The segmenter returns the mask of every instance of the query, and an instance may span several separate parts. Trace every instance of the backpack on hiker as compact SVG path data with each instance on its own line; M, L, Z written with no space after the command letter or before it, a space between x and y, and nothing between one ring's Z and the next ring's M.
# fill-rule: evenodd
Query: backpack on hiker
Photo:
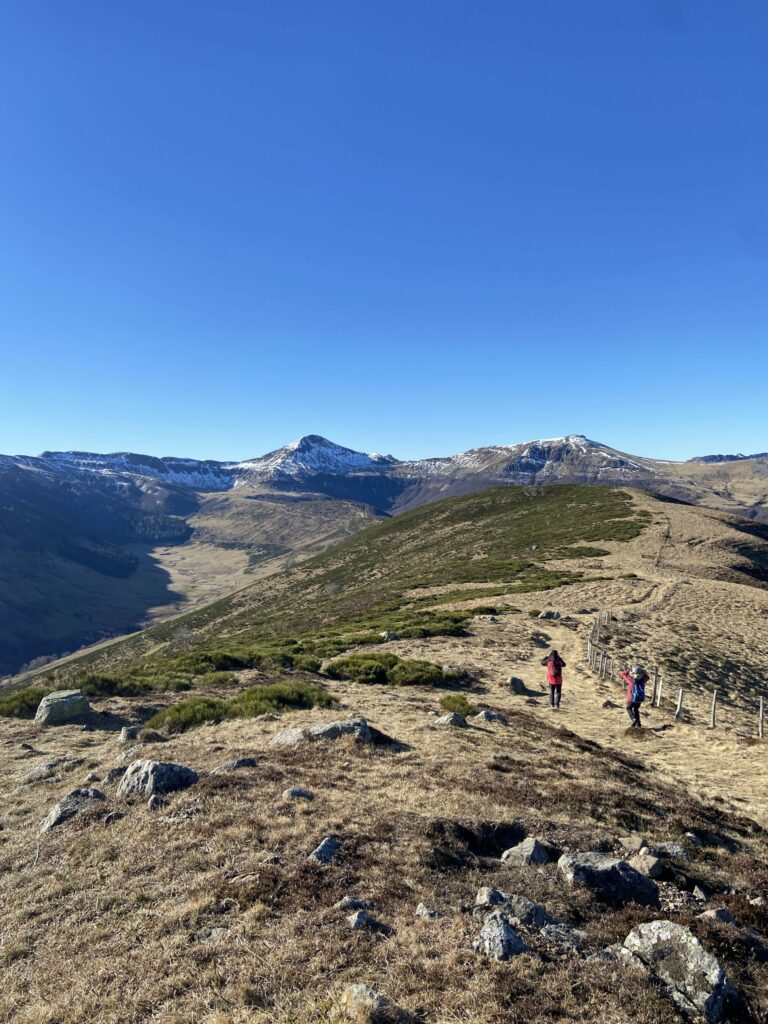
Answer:
M634 679L631 694L631 703L636 704L642 703L645 699L645 677L638 679Z

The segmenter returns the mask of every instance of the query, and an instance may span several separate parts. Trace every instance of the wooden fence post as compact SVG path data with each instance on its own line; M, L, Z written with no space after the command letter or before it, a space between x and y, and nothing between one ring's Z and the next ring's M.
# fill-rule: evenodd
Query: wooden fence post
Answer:
M758 738L762 739L764 734L764 699L761 695L759 702L758 733Z
M654 668L653 683L653 691L651 703L651 706L656 706L656 701L658 681L658 667Z
M675 719L679 719L682 713L683 702L684 688L680 686L679 692L676 710L674 715Z
M710 728L715 730L716 726L716 710L718 694L718 690L715 688L713 695L711 710L710 723Z
M663 687L663 675L659 677L658 688L656 700L656 708L660 707L661 703Z

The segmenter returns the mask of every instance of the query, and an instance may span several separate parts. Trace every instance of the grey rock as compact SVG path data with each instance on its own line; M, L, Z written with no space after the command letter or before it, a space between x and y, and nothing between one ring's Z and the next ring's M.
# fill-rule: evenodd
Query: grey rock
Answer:
M18 788L36 784L43 781L60 781L57 770L60 764L60 759L55 759L38 765L18 780Z
M57 691L49 694L42 699L36 711L35 722L39 725L49 726L81 721L92 713L86 695L80 690L71 690Z
M708 896L704 889L697 885L693 888L692 894L693 898L700 902L706 902Z
M535 837L528 837L520 843L508 849L502 854L501 859L509 865L540 865L549 862L549 854L545 846Z
M373 737L367 722L363 717L344 720L340 720L325 724L306 728L293 728L281 731L272 738L271 744L277 746L292 746L304 741L335 740L345 736L350 735L362 742L371 742Z
M352 911L367 910L371 910L373 906L371 901L356 898L349 896L345 896L334 905L334 908L345 912Z
M154 793L147 802L147 809L151 812L156 812L168 806L168 802Z
M407 1018L397 1006L389 999L366 984L352 984L345 988L340 999L340 1008L343 1015L348 1019L357 1022L366 1021L370 1024L394 1024Z
M441 916L439 912L429 907L421 901L417 906L415 912L415 916L420 918L433 920L438 918Z
M736 920L732 913L725 908L718 908L705 911L699 915L699 919L716 921L720 923L735 925L737 924Z
M599 853L562 854L558 862L558 869L569 884L588 887L602 898L608 901L620 904L628 902L635 902L642 905L659 906L659 892L655 882L641 874L624 861Z
M667 857L685 863L691 861L688 852L682 844L674 842L663 842L655 846L651 851L662 857Z
M314 795L308 790L300 787L289 787L283 791L282 796L283 800L296 800L311 801L314 799Z
M505 902L509 898L507 894L493 887L486 886L480 888L476 896L475 907L490 907L497 906Z
M480 932L473 944L475 950L483 954L488 960L503 961L508 959L512 956L526 951L528 947L519 937L512 926L506 914L500 910L496 910L487 916Z
M125 774L128 766L118 766L108 770L104 780L106 783L110 783L120 780Z
M523 895L515 894L508 897L504 905L504 910L515 923L528 927L543 928L551 924L552 919L544 906Z
M526 686L523 680L518 677L510 676L507 680L507 685L514 694L523 695L526 691Z
M101 781L99 775L93 772L91 772L86 775L84 780L86 784L94 783Z
M158 762L145 759L135 761L128 766L117 790L117 796L127 796L135 794L146 796L185 789L198 781L198 774L188 767L168 762Z
M54 806L39 827L39 833L43 834L71 819L82 811L90 808L105 800L104 794L94 788L79 788L73 790Z
M557 945L566 947L577 950L581 948L586 937L586 933L571 926L564 923L547 923L540 930L540 935L547 941Z
M347 919L348 924L352 930L360 930L358 929L369 927L373 925L373 920L365 909L360 909L351 914Z
M696 846L701 847L704 845L703 841L695 832L689 831L684 834L684 838L685 838L692 844Z
M767 902L764 896L759 895L749 900L750 905L760 908L765 907Z
M648 877L654 879L658 878L663 874L664 868L661 859L649 853L643 853L641 852L630 858L628 862L635 870Z
M665 985L676 1005L689 1014L700 1014L710 1024L728 1019L728 1006L736 994L723 969L715 957L704 949L696 937L684 926L666 920L657 920L639 925L630 932L624 942L624 947Z
M497 723L503 725L508 725L508 718L502 713L484 709L474 716L476 720L484 722Z
M629 835L619 838L619 842L623 848L627 853L634 854L638 853L649 845L646 839L637 833L633 833Z
M123 812L119 811L113 811L106 815L103 823L107 826L111 825L122 819L125 816Z
M561 613L551 610L545 610L540 612L537 619L548 620L556 620L561 618Z
M309 859L322 864L327 864L333 862L337 857L340 850L340 844L338 840L333 837L325 837L318 846L309 856Z
M225 762L212 769L210 773L212 775L227 774L238 770L242 768L253 768L258 766L258 762L256 758L250 757L244 757Z
M132 725L130 726L126 726L121 729L120 736L120 742L130 742L136 740L141 730L141 725Z
M400 637L397 633L390 631L382 631L379 635L384 642L390 642L399 641Z
M435 724L448 727L467 728L468 724L464 716L456 712L452 712L441 716L437 718Z

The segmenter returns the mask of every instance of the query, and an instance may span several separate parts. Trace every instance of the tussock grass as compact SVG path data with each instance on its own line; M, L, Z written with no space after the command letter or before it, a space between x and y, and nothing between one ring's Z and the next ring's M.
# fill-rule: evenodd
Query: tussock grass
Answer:
M422 659L403 659L389 652L358 653L333 661L326 669L326 675L336 679L348 679L367 684L418 685L428 686L455 685L459 682L459 674L451 670L445 670L438 665Z

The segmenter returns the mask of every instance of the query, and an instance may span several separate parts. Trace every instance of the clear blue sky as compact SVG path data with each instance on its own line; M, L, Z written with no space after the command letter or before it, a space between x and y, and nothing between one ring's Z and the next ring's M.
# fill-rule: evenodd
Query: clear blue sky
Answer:
M768 450L768 4L763 0L434 0L290 0L3 0L0 26L0 452L33 454L45 448L123 450L220 458L248 458L311 431L353 447L415 457L575 431L638 453L674 458L713 451Z

